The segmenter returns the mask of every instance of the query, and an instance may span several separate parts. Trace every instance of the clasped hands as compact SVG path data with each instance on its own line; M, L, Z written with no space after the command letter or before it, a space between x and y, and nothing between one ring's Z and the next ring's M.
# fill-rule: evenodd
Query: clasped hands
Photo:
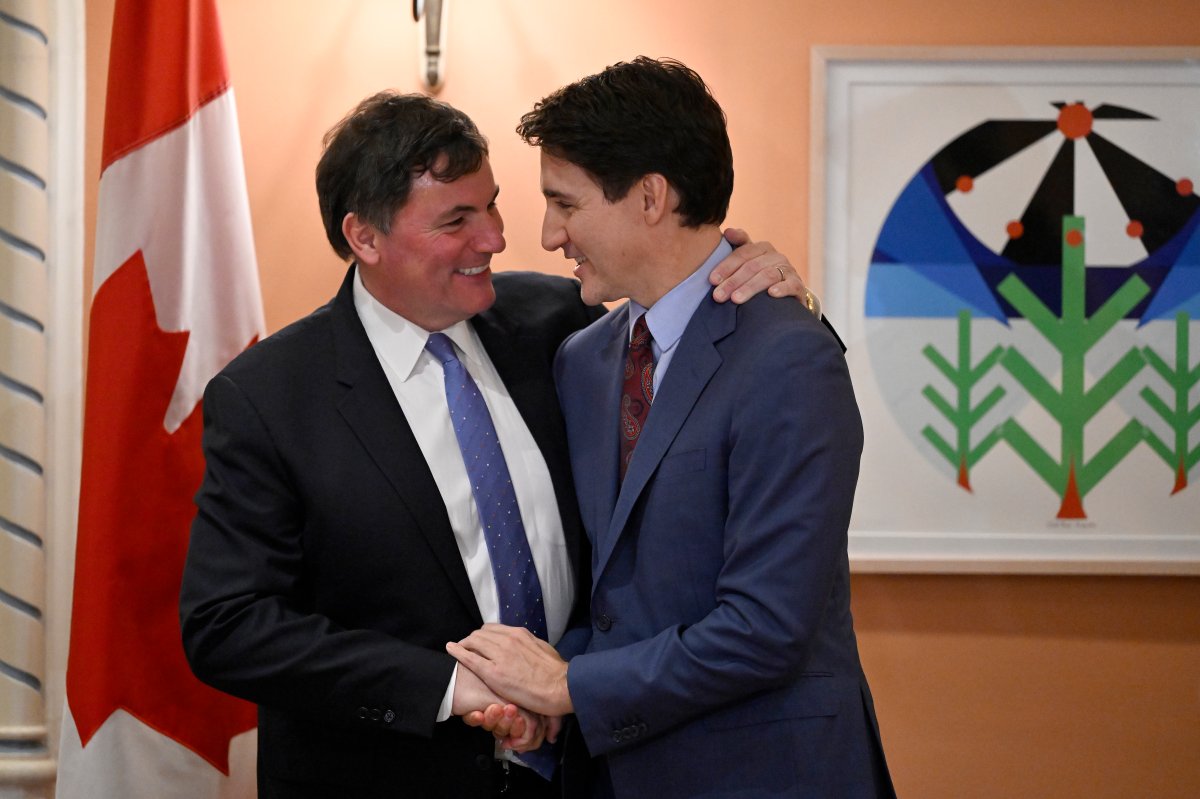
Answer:
M567 664L550 644L534 636L527 629L497 624L487 624L461 641L447 643L446 648L460 663L454 697L453 712L461 716L466 724L490 730L505 748L523 752L538 748L544 740L554 742L562 727L562 717L572 711L566 680Z

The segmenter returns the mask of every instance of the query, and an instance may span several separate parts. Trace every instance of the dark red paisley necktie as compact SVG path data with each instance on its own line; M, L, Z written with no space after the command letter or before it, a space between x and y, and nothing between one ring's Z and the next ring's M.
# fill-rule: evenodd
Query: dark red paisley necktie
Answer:
M636 444L648 416L653 398L653 378L655 365L650 336L644 314L635 322L625 365L620 417L621 430L620 477L623 481Z

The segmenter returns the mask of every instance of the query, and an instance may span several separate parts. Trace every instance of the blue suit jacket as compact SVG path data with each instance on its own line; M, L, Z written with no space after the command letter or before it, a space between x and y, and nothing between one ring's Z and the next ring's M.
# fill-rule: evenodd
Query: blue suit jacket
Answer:
M618 411L627 341L627 305L567 339L554 364L581 513L592 546L591 637L585 652L571 660L567 678L580 730L593 756L605 756L617 797L892 796L870 695L860 664L850 615L847 532L863 440L861 422L843 354L833 334L799 305L761 297L738 307L705 299L690 322L658 391L623 484L618 485Z

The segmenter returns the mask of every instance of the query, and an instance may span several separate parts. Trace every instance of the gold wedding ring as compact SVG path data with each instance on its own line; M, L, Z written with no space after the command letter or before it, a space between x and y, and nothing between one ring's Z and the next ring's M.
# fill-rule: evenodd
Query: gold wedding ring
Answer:
M815 294L809 289L806 286L801 300L808 311L818 318L822 315L821 303ZM786 282L786 276L782 267L777 265L775 268L780 273L780 282Z

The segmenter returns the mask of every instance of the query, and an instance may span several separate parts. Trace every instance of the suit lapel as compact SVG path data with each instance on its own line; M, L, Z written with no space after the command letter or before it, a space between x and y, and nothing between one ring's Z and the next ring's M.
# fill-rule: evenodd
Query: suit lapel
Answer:
M388 480L462 601L479 626L482 620L438 487L358 317L352 299L352 270L331 306L331 321L334 336L337 380L346 388L337 408L353 433Z
M550 452L562 445L553 441L558 408L550 403L548 366L540 362L541 352L546 346L545 342L534 336L523 335L513 330L512 325L494 314L475 316L471 323L510 396L542 452Z
M608 332L601 346L595 368L598 379L595 384L599 388L587 398L588 412L582 416L586 437L579 445L583 454L573 460L578 463L585 458L593 464L591 479L586 480L592 491L592 502L583 511L588 514L587 527L596 534L594 563L601 563L596 558L610 551L614 542L609 540L610 521L618 498L620 446L620 405L628 346L629 308L626 304L607 320Z
M709 297L701 303L687 326L653 402L652 409L637 444L624 481L621 485L602 546L598 551L594 579L598 579L628 521L634 507L706 386L721 365L722 359L714 344L733 331L736 323L736 307L732 303L718 304ZM616 474L616 464L611 473Z

